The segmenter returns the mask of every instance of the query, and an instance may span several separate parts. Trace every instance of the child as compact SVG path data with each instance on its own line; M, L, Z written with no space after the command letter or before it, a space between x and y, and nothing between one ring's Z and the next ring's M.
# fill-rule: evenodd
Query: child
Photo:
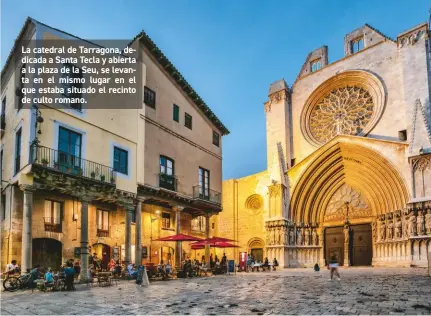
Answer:
M54 282L52 270L49 266L47 273L46 271L45 276L45 280L47 284L50 284Z
M314 270L315 272L319 272L320 270L320 268L317 262L314 266Z

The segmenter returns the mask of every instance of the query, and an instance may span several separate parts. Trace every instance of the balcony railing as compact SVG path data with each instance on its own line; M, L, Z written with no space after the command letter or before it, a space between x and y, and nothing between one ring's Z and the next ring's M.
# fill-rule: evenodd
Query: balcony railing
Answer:
M195 199L199 199L219 204L221 204L221 193L198 185L193 187L193 196Z
M61 233L62 231L62 224L60 218L56 218L44 217L44 225L45 231L50 232L54 232Z
M116 180L116 173L113 168L78 157L71 154L35 144L30 145L31 157L31 163L40 165L60 172L83 177L107 183L115 184Z
M159 173L159 187L167 189L173 191L177 191L177 179L175 176L161 173L160 175Z
M97 237L109 237L109 230L108 228L104 229L98 227L97 230Z

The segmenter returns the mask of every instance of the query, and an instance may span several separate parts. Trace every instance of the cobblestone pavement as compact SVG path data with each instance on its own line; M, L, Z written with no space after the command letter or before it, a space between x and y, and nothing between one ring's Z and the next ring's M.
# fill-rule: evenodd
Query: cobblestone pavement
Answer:
M125 315L134 314L189 315L243 314L252 315L293 314L431 314L431 280L424 269L400 268L349 268L340 270L342 281L329 281L327 269L317 273L309 269L291 269L282 271L270 272L239 273L235 275L228 275L154 282L148 288L136 286L133 281L122 281L117 286L101 288L97 287L89 288L80 284L75 292L61 292L47 293L24 291L13 293L2 292L1 301L1 315L18 314L46 314L53 315L64 314Z

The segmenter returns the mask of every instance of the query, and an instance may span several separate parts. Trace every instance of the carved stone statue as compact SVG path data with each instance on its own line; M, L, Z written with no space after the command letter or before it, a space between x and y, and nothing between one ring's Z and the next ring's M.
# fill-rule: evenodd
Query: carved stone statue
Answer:
M308 246L309 244L309 237L310 237L309 233L309 229L306 228L304 232L304 245Z
M271 231L267 231L266 238L266 244L269 245L270 245L270 237Z
M417 234L419 235L423 235L425 234L424 225L424 217L422 211L420 211L418 212L417 221Z
M392 239L393 237L393 224L392 220L390 220L388 221L387 232L387 237L388 239Z
M298 245L302 245L302 228L298 228L300 229L297 229L297 233L296 244Z
M318 242L316 229L312 229L312 244L316 246L318 245Z
M416 224L416 217L413 212L414 211L411 211L408 218L409 226L409 235L411 236L415 236L416 234L417 225Z
M295 244L294 235L295 231L294 233L294 228L291 228L289 231L289 243L290 245L294 245Z
M283 244L285 245L288 245L289 243L288 228L285 226L283 226L283 242L284 240Z
M404 238L408 238L409 236L409 223L407 215L403 214L402 218L403 224L403 234Z
M425 222L426 232L427 234L431 234L431 209L428 209L427 214L425 216Z
M385 221L381 221L380 230L380 240L383 241L386 239L386 226Z
M347 244L349 243L349 236L350 230L349 232L349 227L350 226L346 225L344 227L344 243Z
M395 238L400 239L398 238L402 238L402 223L400 218L396 217L395 218Z
M372 237L374 242L376 242L377 238L377 225L376 221L373 221L372 224Z

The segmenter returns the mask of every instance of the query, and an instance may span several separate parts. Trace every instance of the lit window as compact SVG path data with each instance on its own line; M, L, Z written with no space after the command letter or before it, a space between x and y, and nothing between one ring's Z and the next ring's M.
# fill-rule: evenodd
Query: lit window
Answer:
M163 212L162 215L162 228L166 229L170 229L170 220L171 218L170 213L167 213Z
M322 60L318 59L311 62L311 72L314 72L320 69L321 69L321 61Z
M363 37L361 37L356 39L352 41L351 42L351 52L352 54L356 53L364 48L364 44Z
M191 229L195 231L199 231L201 232L205 231L206 222L206 218L203 216L198 216L198 217L191 220Z
M102 210L98 209L97 212L97 236L100 237L108 237L109 233L109 212L107 211Z
M45 214L44 219L45 227L45 231L57 232L61 232L62 231L61 226L61 221L62 203L54 201L49 200L45 200L45 208L44 212Z

